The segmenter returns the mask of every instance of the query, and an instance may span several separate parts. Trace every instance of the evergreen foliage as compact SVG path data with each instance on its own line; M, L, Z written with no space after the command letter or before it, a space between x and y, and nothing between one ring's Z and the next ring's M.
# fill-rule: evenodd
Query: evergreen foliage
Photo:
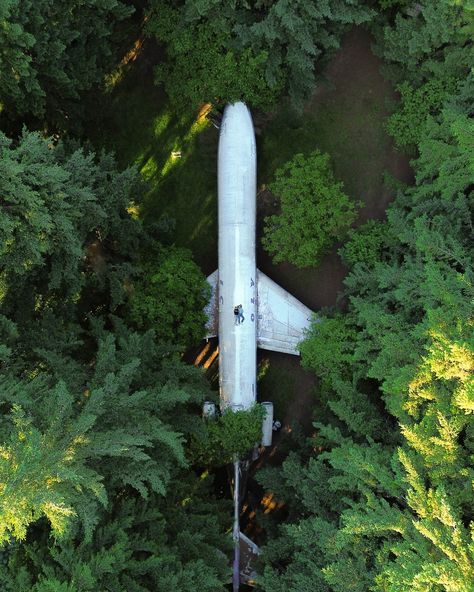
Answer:
M15 350L15 356L10 357L10 363L20 367L56 356L57 364L66 364L62 354L77 351L87 334L88 319L108 315L117 310L127 297L127 280L135 269L139 244L148 240L139 221L131 217L127 210L131 202L138 201L142 184L135 169L118 172L113 158L104 154L98 159L95 154L60 143L56 146L36 133L24 132L15 145L2 135L1 186L4 212L0 224L0 247L2 254L0 269L1 285L0 313L3 317L0 336L6 353Z
M108 510L103 512L92 539L88 541L78 538L45 541L41 546L28 542L3 552L5 567L0 575L0 582L4 591L77 590L88 592L111 589L121 592L143 592L172 589L181 592L192 592L196 587L207 592L223 591L228 569L221 553L228 549L228 540L223 537L219 523L222 512L227 510L219 500L214 499L208 480L194 480L183 476L169 484L171 492L165 498L152 495L146 500L129 496L120 496Z
M207 102L222 106L229 102L242 100L256 107L268 108L275 100L278 93L281 89L281 85L278 81L271 89L267 87L264 76L265 66L269 56L264 50L255 54L252 48L240 49L229 46L225 30L216 29L208 23L183 23L179 12L161 3L151 14L147 31L167 46L167 61L155 68L155 80L157 84L163 83L174 107L179 110L194 109Z
M473 464L472 378L474 355L472 261L473 154L470 133L474 83L472 75L456 84L458 91L442 109L439 116L426 119L419 145L419 158L415 161L416 185L400 193L388 212L387 224L376 223L356 231L342 253L352 268L345 282L350 302L348 312L323 317L302 346L303 363L321 377L325 411L316 425L318 431L311 448L284 461L279 477L266 470L260 480L291 504L290 524L280 527L280 536L266 547L267 564L259 584L266 590L373 591L387 592L440 590L466 592L474 588L472 489ZM358 232L374 241L369 260L356 241Z
M151 7L149 29L161 41L166 43L170 64L158 69L158 81L164 81L172 100L183 104L183 99L191 100L191 106L203 101L220 102L244 100L253 106L268 106L284 90L288 92L295 106L300 108L315 86L317 65L326 59L328 54L339 47L339 39L349 25L368 22L375 13L358 0L327 0L317 2L277 0L253 3L222 0L186 0L178 6L169 0L150 0Z
M376 49L387 63L384 67L386 74L397 83L401 98L400 106L388 120L387 128L398 146L412 150L421 141L427 117L439 115L445 102L455 93L457 84L469 74L474 58L474 52L471 41L474 30L474 19L472 7L468 1L453 2L449 0L429 0L416 6L415 12L408 10L398 12L393 24L387 24L382 31L376 31L377 42Z
M140 275L133 283L129 299L130 317L141 330L154 328L158 339L165 342L175 342L182 347L194 345L203 338L206 319L204 309L210 297L210 288L204 276L192 259L190 251L173 247L159 250L149 262L141 265Z
M50 521L53 533L58 537L65 533L68 519L76 515L83 525L85 539L89 540L97 518L97 504L107 505L107 492L130 486L146 498L150 490L165 495L172 465L186 465L183 447L183 436L165 422L168 410L189 401L193 396L180 389L178 367L173 368L174 376L169 376L168 371L151 371L146 365L157 364L159 353L150 335L140 336L131 334L118 351L113 336L107 335L99 344L93 372L86 380L78 393L71 392L65 378L57 382L43 374L37 374L32 380L5 378L2 387L2 403L5 413L3 424L1 481L4 485L1 494L1 541L8 540L8 533L19 539L25 538L27 525L44 514Z
M129 17L134 10L129 4L115 0L69 0L66 9L64 5L53 0L1 0L0 5L0 55L0 100L8 116L12 118L33 115L62 128L71 126L71 121L84 115L80 100L94 86L101 85L103 78L114 62L113 50L117 45L117 23Z
M474 133L473 12L471 0L380 0L368 3L357 0L259 0L252 2L213 0L150 0L146 8L145 29L164 46L166 57L155 71L177 110L241 100L268 109L284 92L300 107L313 90L321 67L350 25L370 22L379 10L373 29L386 74L399 89L401 102L386 124L397 145L414 153L415 186L400 190L384 221L371 221L350 231L356 211L333 176L327 154L297 155L279 170L271 188L281 200L281 215L268 218L264 244L279 261L286 259L300 266L316 265L335 240L349 237L339 252L348 268L345 311L325 311L301 346L303 365L318 374L319 411L313 437L276 467L264 469L257 478L287 504L288 520L276 525L266 516L267 539L258 586L273 592L470 592L474 589L473 528L474 437L473 224ZM24 130L15 140L0 134L0 589L6 592L87 592L224 591L228 581L230 503L217 499L210 469L196 473L198 466L218 466L246 453L260 440L263 409L225 413L213 422L198 417L203 400L213 396L200 371L181 362L182 349L202 335L207 284L186 250L158 245L131 212L144 190L135 168L119 171L111 155L97 154L59 136L78 129L90 106L89 92L100 92L134 3L117 0L58 1L0 0L0 98L2 117L15 130L28 121L37 128L59 132L51 138Z
M441 108L445 99L452 95L454 79L448 80L431 79L415 90L406 82L400 84L397 88L401 96L401 107L388 119L387 129L394 139L397 146L403 148L417 146L421 138L428 116L437 114Z
M370 21L375 14L370 8L357 0L327 0L309 3L305 0L275 0L269 3L258 3L256 13L241 24L237 23L235 28L238 38L245 48L249 46L267 51L269 56L266 68L266 81L271 85L283 74L286 81L286 88L292 102L297 108L301 108L304 101L314 89L316 81L316 70L315 66L325 62L330 53L339 48L339 40L349 25L358 25Z
M262 245L273 257L274 264L287 260L300 268L318 264L334 242L342 238L347 230L355 219L355 206L343 192L343 184L335 180L330 163L330 156L316 151L306 157L302 154L295 155L291 160L276 171L275 180L268 188L280 199L281 214L266 217Z
M4 214L0 234L2 252L0 318L1 366L0 379L0 529L1 556L0 587L6 590L97 590L112 587L118 590L194 590L197 584L202 590L222 590L228 567L221 553L229 543L221 528L220 502L213 499L212 487L194 474L189 465L187 443L202 425L198 410L211 393L199 370L184 365L175 354L174 335L157 337L152 331L135 333L120 317L130 290L131 278L140 276L140 253L159 249L127 209L140 198L141 183L134 168L119 173L111 156L90 153L25 131L15 144L2 135L2 189ZM169 249L171 270L164 256L153 272L177 280L176 260L191 265L184 253ZM189 290L191 281L204 282L193 263L186 276Z
M52 140L25 130L16 144L0 134L0 183L3 211L0 223L1 272L4 283L14 286L17 298L23 287L31 292L31 283L45 286L46 291L60 293L63 299L76 299L83 289L90 274L104 275L106 270L116 277L124 274L124 269L113 265L115 259L125 259L126 253L135 251L142 233L140 223L128 214L127 209L133 200L137 199L140 182L136 171L132 169L119 173L111 156L103 155L98 159L94 153L80 149L70 150L63 144L55 146ZM109 274L108 281L111 287L114 281ZM106 256L112 265L105 266Z

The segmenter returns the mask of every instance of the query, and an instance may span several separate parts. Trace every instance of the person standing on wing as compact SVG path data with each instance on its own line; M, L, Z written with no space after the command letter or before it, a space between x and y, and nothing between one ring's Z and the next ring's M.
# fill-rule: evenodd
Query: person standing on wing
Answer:
M238 314L239 324L243 323L245 319L243 313L243 308L241 304L238 307Z

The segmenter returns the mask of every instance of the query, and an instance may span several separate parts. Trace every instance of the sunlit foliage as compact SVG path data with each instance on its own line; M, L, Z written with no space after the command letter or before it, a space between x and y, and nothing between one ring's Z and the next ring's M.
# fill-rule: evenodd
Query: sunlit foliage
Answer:
M445 592L467 592L474 587L472 488L474 440L472 376L474 365L474 326L472 317L474 244L472 240L473 168L472 140L468 141L474 86L471 74L436 118L428 118L423 128L415 167L416 185L402 192L388 211L387 223L372 223L355 231L342 253L352 268L346 280L349 311L323 317L302 346L303 364L321 376L320 396L325 403L325 414L319 416L313 446L285 460L280 474L262 473L261 482L291 504L294 522L280 527L280 537L266 547L267 566L260 581L264 590L317 590L347 592L348 581L352 591L390 592L439 590ZM370 248L358 244L366 235Z
M335 241L341 239L355 219L355 205L343 191L343 184L335 179L331 167L329 155L316 151L306 157L302 154L298 154L275 172L275 181L268 187L280 200L281 213L266 218L262 245L272 256L275 263L288 261L299 267L317 265Z

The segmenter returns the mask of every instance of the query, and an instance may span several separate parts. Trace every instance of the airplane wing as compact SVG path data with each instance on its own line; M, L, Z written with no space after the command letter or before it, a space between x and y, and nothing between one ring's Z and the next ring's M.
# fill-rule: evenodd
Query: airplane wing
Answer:
M312 311L258 269L257 272L257 295L258 299L257 328L257 346L264 349L295 355L299 355L298 344L304 337L304 330L309 327L312 316ZM205 311L208 318L206 325L207 338L218 336L218 269L206 278L211 287L211 297Z
M211 287L211 296L209 301L204 310L208 320L206 324L206 338L216 337L218 334L218 288L217 284L219 275L217 270L216 270L206 278Z
M298 344L304 337L304 330L309 328L313 312L258 269L257 271L258 314L257 319L257 344L260 348L299 356Z

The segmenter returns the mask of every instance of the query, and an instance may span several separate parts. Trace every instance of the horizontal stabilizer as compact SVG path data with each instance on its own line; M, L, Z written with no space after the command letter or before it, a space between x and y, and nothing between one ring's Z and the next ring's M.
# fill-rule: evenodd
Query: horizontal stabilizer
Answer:
M257 574L255 570L257 557L261 552L259 547L249 538L243 533L239 531L240 547L240 582L251 586L255 585L255 581L257 577Z

